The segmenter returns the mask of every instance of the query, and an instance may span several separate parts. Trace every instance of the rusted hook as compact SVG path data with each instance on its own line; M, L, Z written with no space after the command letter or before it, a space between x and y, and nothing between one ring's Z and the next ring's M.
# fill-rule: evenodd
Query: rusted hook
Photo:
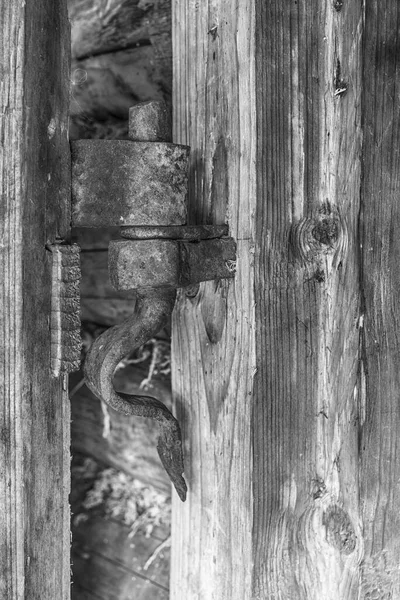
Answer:
M116 367L123 357L158 333L172 312L176 295L176 289L208 280L233 277L236 254L236 243L228 235L227 225L191 226L185 225L189 148L170 143L171 129L168 111L162 102L148 102L130 109L129 141L82 140L72 144L73 204L73 220L75 225L88 227L120 225L122 239L111 242L109 248L109 269L111 282L116 289L137 290L137 302L133 315L123 323L106 331L93 344L87 356L84 370L87 383L93 393L117 411L125 414L154 418L160 423L160 434L157 448L162 462L182 501L186 499L187 487L182 475L184 468L180 425L161 401L147 396L133 396L117 393L113 385L113 376Z
M129 352L141 346L160 331L165 324L173 309L177 290L148 290L138 292L134 314L122 324L109 329L97 338L91 347L86 358L84 369L86 382L91 391L119 413L152 418L159 422L160 432L157 448L161 460L181 500L186 500L187 487L182 474L184 470L180 424L161 401L149 396L140 396L117 393L113 385L113 377L116 366Z
M185 195L187 187L188 148L171 144L171 124L167 108L162 102L149 102L133 107L130 111L129 135L131 142L108 142L88 147L87 141L73 144L74 186L75 201L73 214L76 223L85 226L98 226L111 218L121 225L154 223L181 224L186 214ZM161 330L173 310L176 294L176 289L155 289L148 287L137 291L137 299L133 315L120 325L110 328L94 342L87 355L84 369L87 385L95 395L122 414L154 418L159 422L160 432L157 448L161 461L182 501L186 500L187 486L182 475L184 468L180 426L177 421L162 402L150 396L137 396L117 393L113 384L114 371L119 362L131 351L141 346ZM108 167L99 169L99 164ZM137 287L133 280L132 287Z

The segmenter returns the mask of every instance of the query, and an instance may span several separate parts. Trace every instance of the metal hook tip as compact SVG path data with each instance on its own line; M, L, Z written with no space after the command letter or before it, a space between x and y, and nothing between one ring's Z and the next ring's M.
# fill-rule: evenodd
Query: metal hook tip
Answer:
M173 484L180 499L185 502L187 493L187 486L185 480L182 475L184 468L182 445L180 428L178 422L174 418L160 424L160 433L158 441L157 448L161 461Z

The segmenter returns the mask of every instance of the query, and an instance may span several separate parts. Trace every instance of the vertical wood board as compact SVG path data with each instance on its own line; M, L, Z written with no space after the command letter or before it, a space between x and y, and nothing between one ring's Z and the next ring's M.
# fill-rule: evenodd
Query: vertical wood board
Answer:
M256 37L257 91L257 223L255 269L257 375L254 384L255 399L253 416L255 464L254 477L255 512L253 545L254 559L254 598L338 599L357 598L360 559L362 555L362 531L359 512L358 489L359 327L361 311L358 235L361 175L361 59L363 16L362 3L336 3L315 1L304 3L258 2Z
M40 0L34 3L2 0L0 4L0 61L1 79L0 98L2 118L0 122L0 179L1 195L0 216L1 238L0 267L0 353L1 357L0 384L1 456L0 479L0 596L9 600L66 600L70 597L69 534L69 441L70 413L65 381L50 377L51 254L45 246L69 236L70 174L68 137L69 71L70 38L66 6L62 0Z
M362 565L361 598L377 598L384 600L400 597L400 575L399 571L400 549L400 405L399 401L400 379L399 359L400 347L399 335L400 313L400 273L399 268L400 246L398 232L400 221L399 199L400 194L400 6L396 0L370 1L366 3L363 82L364 166L362 193L362 226L361 237L364 299L363 357L366 382L366 402L362 411L361 464L361 497L364 528L365 558Z
M183 428L185 471L189 494L185 505L173 498L172 562L170 590L171 600L188 599L246 600L250 598L252 570L251 532L253 503L251 481L252 461L251 416L253 381L255 366L254 270L253 266L256 198L255 147L255 111L254 8L251 2L211 1L189 2L173 2L174 118L174 141L191 145L191 158L189 210L191 222L199 224L222 224L229 221L231 235L237 240L237 271L235 281L224 280L201 284L198 292L180 295L173 318L172 334L173 386L177 416Z

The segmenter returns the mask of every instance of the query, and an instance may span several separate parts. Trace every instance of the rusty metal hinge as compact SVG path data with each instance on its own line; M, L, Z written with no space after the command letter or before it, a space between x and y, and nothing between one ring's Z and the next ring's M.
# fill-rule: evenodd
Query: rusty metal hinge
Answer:
M117 393L113 385L113 377L116 366L129 352L142 345L161 330L173 310L177 288L195 285L203 281L234 277L237 245L228 235L228 226L186 226L189 153L189 147L171 143L171 127L167 108L163 102L147 102L131 108L129 116L129 140L79 140L71 143L72 169L72 227L95 227L120 226L121 239L112 241L109 246L109 272L112 285L119 290L137 290L137 299L133 315L122 324L109 329L96 339L87 355L84 368L86 383L95 395L119 412L153 418L160 422L160 434L157 448L162 462L181 499L185 501L187 488L183 475L184 468L180 427L177 421L163 403L149 396L136 396Z

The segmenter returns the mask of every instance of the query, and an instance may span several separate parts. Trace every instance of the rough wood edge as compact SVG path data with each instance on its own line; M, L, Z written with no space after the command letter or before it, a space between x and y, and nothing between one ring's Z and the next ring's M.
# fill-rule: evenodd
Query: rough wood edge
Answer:
M51 245L50 249L52 253L52 290L51 313L51 369L54 377L79 370L81 359L81 350L82 346L80 328L80 290L79 286L81 277L80 264L80 248L76 245L69 246L57 245Z

